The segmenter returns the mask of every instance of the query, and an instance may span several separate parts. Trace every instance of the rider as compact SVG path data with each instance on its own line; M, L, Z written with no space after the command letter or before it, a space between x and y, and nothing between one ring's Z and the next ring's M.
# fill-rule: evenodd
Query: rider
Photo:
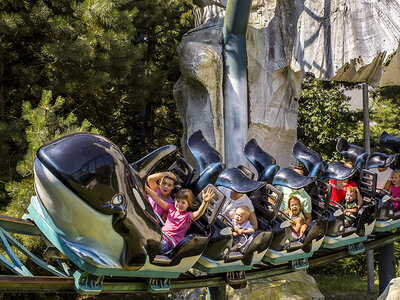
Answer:
M277 186L276 188L283 193L282 202L280 208L281 211L286 211L288 208L288 201L291 195L295 196L299 199L301 207L303 208L303 212L306 225L310 224L312 220L312 203L311 198L308 194L303 188L297 189L292 189L288 187L282 186ZM305 175L306 171L303 166L289 166L294 170L301 175Z
M295 240L304 235L305 229L306 231L307 226L305 222L304 216L302 212L302 207L300 203L300 199L295 195L293 194L289 196L288 205L288 209L284 212L289 215L290 219L290 223L292 231L292 239Z
M363 204L363 201L362 196L358 189L357 183L349 178L342 180L330 179L330 183L332 187L331 198L330 200L334 202L338 203L344 200L346 195L347 190L349 187L353 187L357 189L357 201L358 209L360 209ZM347 162L343 164L349 168L354 168L354 164L350 162Z
M251 212L248 206L242 205L236 209L234 217L232 221L233 225L232 235L233 233L233 241L234 245L231 250L234 250L241 247L246 240L246 236L244 235L252 235L255 231L254 229L248 220Z
M177 180L176 176L171 172L161 172L150 175L147 179L147 183L151 190L152 190L156 193L158 197L170 204L174 204L174 201L171 195L172 190L175 188ZM167 214L166 215L166 210L161 207L154 201L150 195L146 195L149 201L154 210L162 219L165 222Z
M252 202L246 194L240 193L234 191L220 186L218 188L226 197L224 205L221 212L231 220L233 220L235 213L237 208L243 205L249 207L250 211L249 221L255 230L259 229L258 228L258 223L257 219Z

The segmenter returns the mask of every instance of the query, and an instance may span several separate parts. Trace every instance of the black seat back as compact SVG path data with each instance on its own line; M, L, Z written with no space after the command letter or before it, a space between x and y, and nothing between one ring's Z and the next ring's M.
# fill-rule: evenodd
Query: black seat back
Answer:
M293 147L292 152L293 156L303 164L307 170L308 174L308 176L313 177L320 177L323 168L324 168L325 164L326 163L322 161L322 158L319 153L307 148L301 141L297 141Z
M398 137L391 135L384 131L381 135L380 138L380 145L384 147L393 151L397 154L400 154L400 137ZM399 169L400 167L400 160L398 157L397 159L393 166L391 167L394 169Z
M253 180L254 180L255 174L248 168L242 165L238 165L238 167L237 168L245 175L249 178Z
M388 167L393 163L397 156L397 154L393 155L377 152L373 152L369 157L365 165L365 169L378 168L383 168Z
M348 143L346 139L342 138L340 138L337 143L336 148L336 149L344 158L348 159L354 163L356 167L358 167L363 168L366 161L368 157L368 155L362 147L352 144Z
M308 192L312 200L313 219L314 217L317 219L322 217L326 214L325 213L329 206L332 188L333 187L329 184L324 182L318 179L312 184L311 184Z
M365 169L363 169L360 174L359 182L358 183L359 189L363 197L367 197L372 200L376 193L377 175L377 174Z
M255 140L256 139L252 139L244 146L244 153L246 157L254 167L258 174L258 181L263 181L270 182L275 174L280 169L276 164L276 160L269 154L261 149Z
M208 226L213 224L217 218L219 214L225 200L225 195L220 191L213 185L209 184L202 190L205 191L210 187L212 188L214 192L214 196L209 202L204 213L198 221L199 222L200 221L203 225ZM200 193L196 196L195 201L195 207L199 207L202 202L202 193Z
M195 171L195 169L191 166L182 158L178 158L168 169L168 171L172 172L177 178L176 187L178 190L182 188L186 188L189 185L193 178Z
M268 184L258 190L257 190L250 194L250 199L252 200L257 216L261 216L265 218L272 224L276 217L278 213L283 197L283 193L270 184Z

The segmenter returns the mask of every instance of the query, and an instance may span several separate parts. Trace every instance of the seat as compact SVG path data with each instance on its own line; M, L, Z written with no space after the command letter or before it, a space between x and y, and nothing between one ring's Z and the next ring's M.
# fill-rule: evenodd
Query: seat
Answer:
M182 188L187 188L191 181L192 181L195 171L195 169L191 166L182 158L178 158L167 170L167 171L171 172L175 175L177 179L176 188L178 190Z
M280 168L276 165L276 160L272 156L261 149L255 140L256 139L252 139L244 146L244 153L246 157L256 170L258 175L258 181L263 181L271 183L273 177Z
M239 270L249 270L253 264L260 261L268 247L272 234L272 230L266 232L263 230L256 230L255 232L241 248L234 252L230 252L233 240L232 236L232 232L229 225L224 224L221 220L217 219L212 227L213 234L210 240L209 245L196 265L196 268L208 273L226 272L227 270L231 270L233 266ZM256 193L265 187L266 182L256 182L245 175L242 171L237 168L232 168L222 171L214 185L222 186L240 193L245 193L250 195L254 192Z
M293 147L293 148L292 152L294 157L298 160L306 167L308 174L309 177L315 177L319 178L324 167L325 167L325 163L320 155L320 154L310 149L306 148L306 147L301 141L297 141Z
M384 131L381 135L380 138L380 145L388 149L392 150L395 154L399 155L400 151L400 137L396 137L392 135L391 135ZM400 159L397 159L392 167L394 169L400 169Z
M347 140L342 137L338 140L336 147L337 152L343 156L345 158L353 162L355 166L360 168L364 168L364 165L368 157L368 155L362 147L352 144L348 143Z
M225 196L215 187L211 183L204 188L206 191L210 186L214 192L214 197L209 202L203 215L195 222L191 225L184 239L177 244L170 252L164 255L157 255L152 263L156 265L163 265L174 266L180 264L183 259L189 257L197 257L203 253L212 234L211 229L212 224L214 223L222 207ZM194 209L197 209L200 205L202 201L201 193L195 198ZM197 259L193 261L192 265L198 260Z

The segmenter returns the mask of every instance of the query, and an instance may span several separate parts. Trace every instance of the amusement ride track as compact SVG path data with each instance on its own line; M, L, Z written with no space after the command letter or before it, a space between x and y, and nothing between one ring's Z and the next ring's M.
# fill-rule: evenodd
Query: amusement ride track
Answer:
M38 276L0 275L0 292L38 292L42 293L61 292L74 292L74 277ZM147 291L148 286L146 278L125 277L104 277L102 293L123 293L142 292ZM227 284L223 273L213 275L197 276L187 272L177 279L171 279L171 290L219 286ZM249 281L286 273L294 272L289 263L283 263L279 265L257 265L251 271L246 271L245 276L246 280ZM40 233L36 226L31 222L26 220L0 216L0 226L8 232L25 234L30 235L39 235ZM350 256L349 252L344 248L335 251L327 249L322 249L309 258L309 268L316 267ZM395 231L375 236L371 235L369 239L364 242L365 250L375 249L400 240L400 231Z

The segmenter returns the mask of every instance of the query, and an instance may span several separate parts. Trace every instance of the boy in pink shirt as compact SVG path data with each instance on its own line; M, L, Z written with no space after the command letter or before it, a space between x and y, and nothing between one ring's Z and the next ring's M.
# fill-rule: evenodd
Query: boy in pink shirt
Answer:
M194 212L187 211L187 208L193 206L194 194L188 189L182 189L177 192L174 205L166 202L153 191L150 187L146 185L146 191L155 202L162 208L167 211L167 218L165 224L162 228L162 231L170 237L174 242L176 246L184 237L191 223L194 222L202 216L206 208L208 203L214 196L214 192L212 188L208 188L206 192L202 191L202 197L203 201L198 210ZM165 238L163 238L160 254L166 253L174 247L173 243Z

